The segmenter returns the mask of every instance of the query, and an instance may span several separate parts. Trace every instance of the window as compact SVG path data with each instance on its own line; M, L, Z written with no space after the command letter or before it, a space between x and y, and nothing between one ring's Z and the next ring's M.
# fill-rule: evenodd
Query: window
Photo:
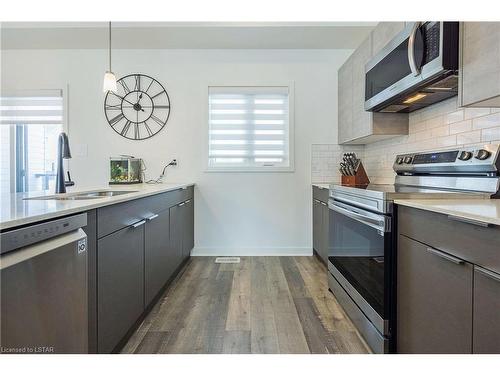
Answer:
M209 87L209 112L208 170L247 171L290 171L293 167L292 152L291 148L292 142L290 119L290 87Z
M0 176L1 192L21 192L54 189L56 170L56 162L58 135L63 129L63 98L61 90L40 90L33 92L28 92L4 95L0 99L0 143L1 147L0 158L1 172Z

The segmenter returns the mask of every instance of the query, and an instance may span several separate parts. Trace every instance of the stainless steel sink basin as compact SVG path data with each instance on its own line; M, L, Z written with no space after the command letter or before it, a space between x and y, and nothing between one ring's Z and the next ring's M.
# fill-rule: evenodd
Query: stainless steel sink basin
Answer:
M97 191L74 193L57 195L26 198L24 200L78 200L97 199L101 198L117 196L136 192L137 191L119 190L104 190L102 191Z

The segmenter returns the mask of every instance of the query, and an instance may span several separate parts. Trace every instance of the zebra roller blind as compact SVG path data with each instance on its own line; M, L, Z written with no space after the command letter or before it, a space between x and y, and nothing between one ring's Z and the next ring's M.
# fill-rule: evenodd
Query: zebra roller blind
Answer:
M209 87L209 140L208 165L209 169L252 170L281 169L290 167L290 137L289 104L289 87L278 86L280 87Z

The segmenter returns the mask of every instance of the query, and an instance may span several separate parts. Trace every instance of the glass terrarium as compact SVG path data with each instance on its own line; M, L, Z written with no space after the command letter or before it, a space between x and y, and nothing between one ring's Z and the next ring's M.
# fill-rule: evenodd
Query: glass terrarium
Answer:
M133 184L142 182L142 177L141 170L142 160L138 158L131 157L125 156L120 157L110 157L110 184Z

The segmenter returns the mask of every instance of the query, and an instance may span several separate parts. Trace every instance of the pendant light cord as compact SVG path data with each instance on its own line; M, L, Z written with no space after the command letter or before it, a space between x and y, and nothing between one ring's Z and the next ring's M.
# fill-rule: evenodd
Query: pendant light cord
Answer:
M111 47L112 49L111 44L111 21L109 21L109 71L112 72L111 65Z

